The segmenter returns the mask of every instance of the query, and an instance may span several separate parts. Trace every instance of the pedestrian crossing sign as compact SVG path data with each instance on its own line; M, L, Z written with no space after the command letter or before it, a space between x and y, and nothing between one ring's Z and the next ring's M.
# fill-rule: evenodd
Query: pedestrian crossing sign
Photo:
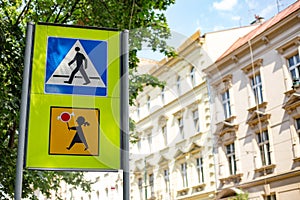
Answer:
M69 94L76 95L86 95L107 96L107 42L99 40L92 40L68 38L52 37L48 37L47 44L46 70L45 87L45 92L48 93Z
M95 171L120 169L121 163L121 82L122 67L121 50L121 32L109 29L100 29L96 27L88 27L40 23L35 25L32 52L32 58L29 75L29 82L26 127L26 152L25 167L29 169L48 170L66 170Z

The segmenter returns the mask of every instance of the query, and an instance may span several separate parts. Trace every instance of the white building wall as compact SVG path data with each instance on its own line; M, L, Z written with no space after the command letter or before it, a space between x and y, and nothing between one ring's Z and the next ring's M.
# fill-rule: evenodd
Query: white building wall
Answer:
M218 151L217 162L218 166L217 181L218 198L225 199L235 194L234 190L241 189L249 194L249 199L264 199L268 198L285 199L300 199L300 191L294 181L299 178L300 171L299 166L299 135L295 134L295 119L299 116L299 104L293 104L291 109L284 107L287 103L292 102L290 95L299 96L299 89L292 90L292 79L287 64L287 58L299 52L299 38L300 34L299 17L299 2L296 2L298 9L273 26L247 41L239 46L228 55L204 70L208 75L212 101L212 113L216 115L212 119L212 131L215 137L215 147ZM257 136L265 130L268 130L270 150L271 164L263 165ZM261 76L264 103L256 105L250 82L250 78L259 73ZM233 142L235 146L235 160L237 167L237 172L233 175L229 175L229 161L226 155L225 146ZM225 119L224 111L221 101L221 95L227 88L230 93L230 104L233 118ZM261 58L262 63L257 66L256 65ZM258 119L256 112L260 114ZM249 70L245 69L248 65Z
M154 173L154 195L156 199L205 199L212 198L216 189L215 182L216 178L215 173L215 166L213 154L213 136L211 135L210 124L211 120L210 105L206 82L202 69L224 52L233 41L229 40L224 40L224 36L219 32L205 34L205 37L199 37L195 38L195 34L190 37L195 39L189 44L180 48L177 58L173 58L164 62L160 67L154 66L154 70L148 70L151 74L166 82L164 97L165 95L164 103L161 98L161 88L156 88L146 87L142 93L137 98L136 102L140 107L140 116L136 114L138 108L132 108L131 116L136 122L136 134L140 137L140 141L135 144L131 145L130 163L132 175L131 178L131 199L145 199L145 191L147 186L147 199L151 199L149 180L149 174ZM202 157L203 163L204 182L199 184L195 158ZM225 35L236 38L243 35L245 31L249 31L253 28L244 27L239 30L235 29L227 31ZM192 113L198 108L200 132L195 131ZM181 169L181 164L187 162L187 177L188 186L184 186ZM169 178L170 191L166 192L165 187L164 170L169 168L170 174ZM178 118L183 118L183 126L184 138L180 135L179 131ZM164 142L161 129L164 124L167 128L167 146ZM195 83L193 86L190 74L192 67L195 67ZM215 47L216 56L212 58L208 57L207 47L209 47L210 53L214 56L212 47ZM152 135L151 152L149 149L149 141L146 137L150 132ZM143 179L142 191L139 189L137 183L139 178ZM151 108L147 110L147 98L149 95L151 99ZM180 75L180 91L178 87L177 79ZM222 39L222 43L217 43ZM147 180L145 183L145 173ZM232 34L228 33L232 30Z

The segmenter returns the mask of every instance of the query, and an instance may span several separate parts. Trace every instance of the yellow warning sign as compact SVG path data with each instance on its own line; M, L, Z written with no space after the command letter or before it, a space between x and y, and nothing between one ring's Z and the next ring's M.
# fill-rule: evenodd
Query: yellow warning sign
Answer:
M49 154L74 155L99 155L99 143L100 145L99 136L100 110L93 108L81 108L59 107L51 107L50 116L50 127Z

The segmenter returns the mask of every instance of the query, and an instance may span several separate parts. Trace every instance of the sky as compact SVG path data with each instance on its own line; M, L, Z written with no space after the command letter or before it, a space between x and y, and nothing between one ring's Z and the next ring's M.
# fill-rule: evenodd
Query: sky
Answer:
M211 32L221 30L250 25L250 23L254 21L254 15L258 15L265 18L266 21L293 3L298 0L176 0L174 4L169 7L165 13L169 27L174 38L168 42L171 45L177 47L189 37L198 30L200 30L201 35ZM163 55L156 53L152 53L146 46L143 51L139 53L139 57L158 60L162 59Z

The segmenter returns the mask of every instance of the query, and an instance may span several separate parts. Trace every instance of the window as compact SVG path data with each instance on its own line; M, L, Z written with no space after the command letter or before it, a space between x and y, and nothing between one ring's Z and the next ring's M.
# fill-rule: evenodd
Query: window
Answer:
M260 74L259 74L255 75L255 76L251 78L251 85L254 95L256 104L260 104L263 103L262 85L261 78Z
M235 153L234 143L230 143L232 144L226 145L226 155L228 160L229 168L230 175L232 175L236 174L236 170L237 170L236 166Z
M140 197L140 199L143 199L143 180L144 179L140 178L138 180L138 186Z
M185 162L181 164L181 172L183 184L181 185L185 188L186 187L188 187L188 183L187 170L187 163Z
M195 110L192 112L194 125L196 132L199 132L200 131L199 118L199 113L197 108L196 110Z
M295 120L296 124L296 129L299 134L300 132L300 118L298 118Z
M299 138L299 142L300 140L300 118L298 118L295 120L296 124L296 130L298 134Z
M164 174L165 188L165 192L168 193L169 193L170 189L170 185L169 174L169 170L167 169L164 170Z
M299 80L300 78L300 61L299 54L297 54L289 58L288 59L288 64L289 70L291 74L292 79L295 80Z
M176 84L177 90L177 92L180 96L181 92L181 78L179 75L177 78Z
M184 130L183 119L181 116L179 119L178 117L178 122L179 132L183 139L184 137Z
M222 103L224 111L225 119L229 118L231 115L230 99L229 90L226 90L222 95Z
M276 200L276 194L275 193L273 194L267 195L265 199L268 200Z
M141 150L141 140L143 139L139 138L137 142L138 151L140 152Z
M267 131L263 131L263 132L257 134L257 139L260 152L262 163L263 166L268 165L272 164L271 163L270 149L269 140L268 132Z
M195 69L196 68L192 67L190 73L190 77L192 86L195 86Z
M167 128L165 124L164 126L161 127L163 128L161 128L164 141L164 145L167 146L168 142L167 137Z
M165 102L165 87L162 87L161 90L161 100L164 105Z
M137 117L140 118L140 103L137 103Z
M148 134L147 137L149 147L149 151L152 152L152 135L150 134Z
M149 95L147 98L147 107L148 111L150 111L151 103L151 99Z
M151 197L154 196L154 176L155 175L151 174L149 176L149 183L151 195Z
M201 158L197 158L196 161L196 166L198 178L198 182L201 183L205 182L204 181L203 165L203 161L202 156Z

